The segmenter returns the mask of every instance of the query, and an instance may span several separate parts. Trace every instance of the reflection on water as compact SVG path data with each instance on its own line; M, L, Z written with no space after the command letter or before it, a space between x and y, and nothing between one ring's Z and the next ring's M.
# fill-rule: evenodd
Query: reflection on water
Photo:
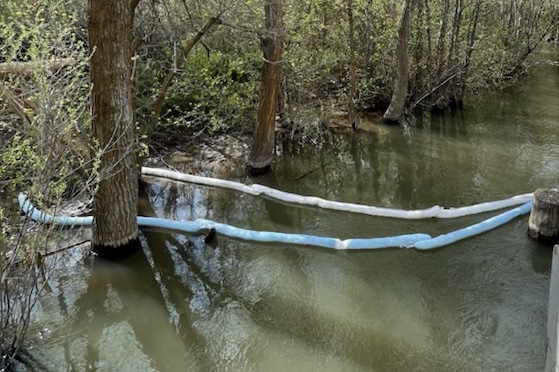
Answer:
M496 230L433 252L393 249L370 252L336 252L322 249L248 243L219 237L208 246L202 238L145 230L142 237L143 252L121 263L67 259L51 283L53 293L40 300L34 354L49 370L152 371L542 371L545 357L545 329L550 251L526 238L526 218L520 218ZM559 129L559 84L559 67L539 66L522 89L496 96L456 114L419 117L414 128L375 126L374 133L341 133L321 149L284 144L273 174L253 180L286 191L332 199L406 209L424 208L432 205L457 206L513 196L539 188L555 186L559 167ZM386 236L411 232L442 233L488 218L489 214L454 220L399 221L289 205L224 190L154 180L148 191L149 208L143 213L176 219L207 218L250 229L308 233L342 238Z

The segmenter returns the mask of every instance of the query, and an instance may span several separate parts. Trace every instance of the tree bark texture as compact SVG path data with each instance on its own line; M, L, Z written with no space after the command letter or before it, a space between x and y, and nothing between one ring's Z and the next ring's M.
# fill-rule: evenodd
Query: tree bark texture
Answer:
M101 255L114 257L126 254L138 246L137 210L138 206L138 180L136 166L136 149L137 143L133 120L131 72L132 10L129 0L89 0L89 43L93 53L90 64L90 72L92 87L92 130L93 142L100 152L99 181L93 204L93 213L94 219L92 245L94 251Z
M282 22L283 14L283 9L281 0L266 0L265 5L266 29L261 39L264 58L264 64L261 77L261 89L256 123L251 152L249 156L248 167L249 173L254 174L263 173L269 170L273 157L275 142L275 121L278 103L278 90L281 80L283 43L283 26Z
M383 122L390 124L396 124L401 121L406 103L408 90L409 71L408 70L408 43L410 35L410 28L412 0L404 0L398 27L398 39L395 59L395 72L394 91L388 108L383 117Z
M531 211L528 224L528 233L532 238L545 243L550 243L554 244L559 243L559 191L548 189L539 189L534 192Z

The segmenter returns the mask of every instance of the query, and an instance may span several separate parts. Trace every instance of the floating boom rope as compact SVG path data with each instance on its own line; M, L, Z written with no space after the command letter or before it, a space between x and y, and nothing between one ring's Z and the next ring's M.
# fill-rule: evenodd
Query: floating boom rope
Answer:
M531 200L532 193L518 195L507 199L454 208L445 208L437 205L427 209L417 210L407 210L395 209L326 200L318 197L308 196L303 196L278 190L273 188L257 184L249 185L231 181L185 174L179 172L156 168L142 167L142 174L149 176L154 176L202 185L229 189L246 193L255 196L264 196L285 202L297 204L317 206L321 208L362 214L374 216L408 219L447 218L455 218L492 211L522 204Z
M199 233L213 229L218 233L228 237L250 241L273 243L283 243L321 247L335 249L375 249L395 247L411 247L416 242L431 239L429 234L409 234L397 236L366 239L354 239L342 240L334 238L308 235L261 231L242 229L225 224L219 223L204 219L197 219L193 221L179 221L161 218L137 216L137 220L140 227L149 227L162 228L190 234ZM20 194L18 198L21 210L32 219L38 222L66 226L88 226L93 224L93 217L81 217L55 216L36 209L25 194Z
M274 243L282 243L312 246L343 250L372 249L391 248L389 247L415 248L421 250L427 250L441 247L482 233L500 226L521 215L529 212L531 207L531 201L521 206L493 217L474 225L446 234L433 238L429 235L420 233L378 238L341 240L335 238L310 235L248 230L204 219L198 219L194 221L181 221L159 218L138 216L137 220L140 227L149 227L162 228L190 234L199 233L213 229L218 233L228 237L250 241ZM54 216L36 209L25 194L20 194L18 199L21 208L24 213L37 222L67 226L90 226L93 222L93 217L82 217Z

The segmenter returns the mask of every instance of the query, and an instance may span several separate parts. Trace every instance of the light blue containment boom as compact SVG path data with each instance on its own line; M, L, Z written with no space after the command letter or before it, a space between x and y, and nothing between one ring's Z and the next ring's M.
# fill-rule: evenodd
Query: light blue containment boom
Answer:
M189 234L203 233L211 229L222 235L232 238L256 242L294 244L336 249L374 249L396 247L407 247L419 241L432 238L426 234L409 234L391 237L364 239L358 239L340 240L336 238L316 236L312 235L248 230L204 219L197 219L193 221L179 221L161 218L138 216L137 220L140 227L161 228ZM93 217L79 217L55 216L41 211L34 207L25 194L20 194L18 199L21 208L24 213L37 222L67 226L90 226L93 222Z
M531 202L527 202L521 206L500 214L476 224L445 234L426 240L415 242L412 247L421 250L428 250L448 245L456 242L488 231L496 228L504 224L521 215L529 213L531 209Z

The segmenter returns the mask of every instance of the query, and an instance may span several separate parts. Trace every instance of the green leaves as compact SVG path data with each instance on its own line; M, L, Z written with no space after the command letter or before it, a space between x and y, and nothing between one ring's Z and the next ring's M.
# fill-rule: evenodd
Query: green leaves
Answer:
M78 3L72 0L38 0L22 1L6 0L0 6L0 56L3 62L16 62L26 66L25 72L8 72L0 76L0 104L0 115L5 120L0 129L0 189L18 192L30 188L32 184L48 199L55 200L68 190L68 186L85 174L75 170L87 165L89 154L86 135L89 122L89 94L88 79L85 68L88 62L87 52L82 42L77 40L75 22L78 16ZM53 61L65 59L74 63L53 67Z
M217 52L213 52L208 55L199 48L192 52L186 61L176 83L171 87L164 111L164 119L163 126L169 125L188 128L193 131L204 130L210 133L223 132L234 128L241 129L253 124L250 118L255 108L254 100L256 96L256 84L258 77L254 67L259 61L258 56L259 50L246 50L228 54Z

